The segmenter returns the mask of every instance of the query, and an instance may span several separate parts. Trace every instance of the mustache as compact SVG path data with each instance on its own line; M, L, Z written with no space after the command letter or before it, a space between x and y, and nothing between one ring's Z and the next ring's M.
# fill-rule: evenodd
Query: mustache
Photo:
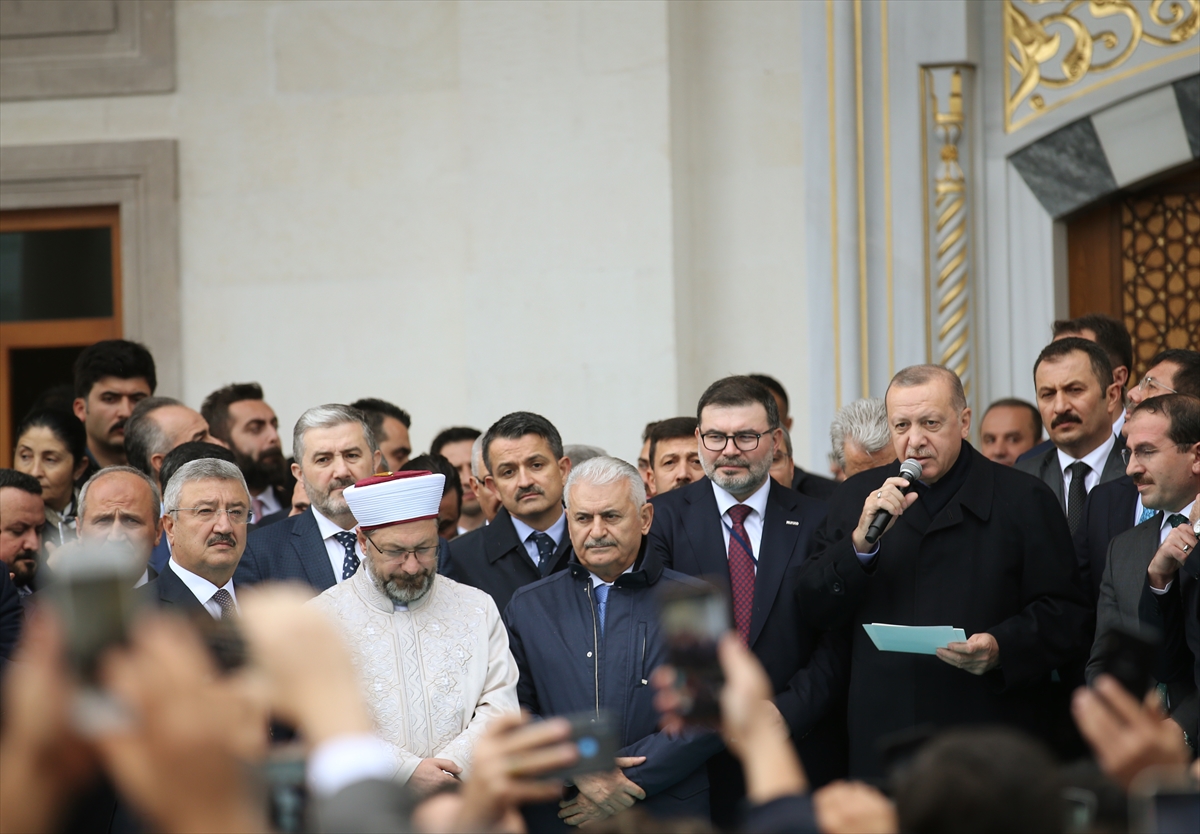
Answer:
M21 551L14 556L14 561L19 561L23 560L36 561L38 557L38 551L34 550L26 549Z
M615 539L609 538L601 538L586 541L584 546L585 550L589 549L607 547L617 547L618 543Z
M729 466L741 466L745 467L749 465L747 458L740 456L728 456L722 455L717 458L714 463L714 467Z
M1056 428L1062 425L1073 423L1082 423L1082 419L1077 415L1071 412L1067 412L1057 417L1052 421L1051 428Z
M110 431L114 431L120 429L124 429L126 425L127 419L123 418L117 421L110 427Z
M424 570L416 574L403 574L391 576L387 584L404 591L413 591L422 588L432 574L432 571Z
M1129 477L1131 477L1135 485L1143 485L1154 484L1154 479L1144 472L1139 472Z
M536 485L532 485L532 486L521 488L517 491L516 496L518 500L530 494L535 494L544 496L545 494L544 490Z
M232 534L218 532L210 536L206 542L206 546L212 546L223 543L232 546L236 546L236 540Z
M342 488L342 489L354 485L356 479L351 478L347 479L335 479L330 481L328 489L331 493L335 489Z

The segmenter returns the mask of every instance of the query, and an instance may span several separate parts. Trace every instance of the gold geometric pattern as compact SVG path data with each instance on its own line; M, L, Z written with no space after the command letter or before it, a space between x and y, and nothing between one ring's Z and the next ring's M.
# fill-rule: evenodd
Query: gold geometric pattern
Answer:
M1152 195L1124 200L1121 206L1121 245L1124 319L1134 341L1136 371L1131 377L1137 379L1146 373L1148 360L1157 352L1169 348L1189 348L1194 350L1200 347L1200 192Z

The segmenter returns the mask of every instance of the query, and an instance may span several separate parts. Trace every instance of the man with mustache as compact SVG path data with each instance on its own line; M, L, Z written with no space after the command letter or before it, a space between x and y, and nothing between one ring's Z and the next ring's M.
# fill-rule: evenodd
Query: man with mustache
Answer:
M1039 478L1050 487L1065 512L1071 533L1075 533L1083 519L1086 496L1098 484L1118 479L1125 473L1120 453L1124 445L1113 432L1111 415L1118 410L1123 391L1120 383L1114 381L1109 357L1102 348L1087 339L1069 337L1055 340L1044 348L1035 363L1034 372L1037 405L1053 446L1040 454L1017 460L1015 468Z
M125 465L127 461L124 445L126 423L138 402L154 393L156 386L156 372L153 358L142 344L124 340L106 340L91 345L81 352L74 365L74 413L84 424L88 438L87 445L88 455L98 468L114 465Z
M339 623L351 654L379 736L388 746L393 768L389 775L419 796L453 786L469 772L473 748L493 717L519 711L516 695L518 672L509 649L508 635L495 605L486 593L438 575L438 514L446 476L425 471L403 471L363 479L344 489L344 500L358 522L355 538L366 555L364 568L347 581L327 590L311 603Z
M358 569L364 553L353 532L357 522L343 495L344 489L377 472L382 456L364 415L358 409L342 404L329 404L308 409L296 423L293 434L293 474L302 484L311 505L307 511L253 531L238 573L238 584L250 585L269 580L300 580L321 592L351 577Z
M485 485L499 496L502 506L491 523L451 540L448 564L442 567L444 575L488 592L502 611L518 588L565 568L571 550L562 503L563 487L570 468L558 430L543 416L527 412L515 412L502 417L484 433L481 450L486 471Z
M569 535L575 552L567 569L516 591L504 614L519 672L518 696L522 707L537 717L547 718L600 709L612 712L621 743L614 769L578 777L561 808L558 803L523 808L529 831L552 831L606 818L635 804L659 818L709 817L707 759L721 748L719 736L690 730L676 736L660 729L649 680L652 670L667 662L666 645L659 623L659 597L663 592L705 588L703 583L664 567L644 543L654 515L638 470L626 462L602 455L573 467L565 489Z
M794 596L798 571L824 513L824 503L783 486L769 477L775 449L783 444L778 404L767 387L751 377L731 376L712 383L698 401L695 443L706 477L653 498L654 518L646 546L666 567L693 576L714 577L731 588L734 617L739 637L761 660L771 679L777 709L787 726L812 782L819 785L845 774L845 717L840 707L845 685L845 637L823 633L802 621ZM744 793L740 765L725 751L709 760L713 821L721 827L737 824L738 805Z
M480 500L470 482L474 443L483 434L478 429L462 426L457 426L440 431L430 444L430 454L443 455L458 471L463 490L462 507L456 529L457 536L476 529L487 523Z
M201 405L200 413L208 423L211 435L230 448L251 492L252 509L257 520L290 508L292 484L278 429L279 421L273 409L264 400L261 385L252 382L231 384L210 394Z
M1089 684L1104 670L1115 634L1119 631L1143 635L1155 643L1162 632L1162 622L1144 621L1138 614L1148 576L1163 568L1179 570L1176 559L1189 555L1182 548L1195 546L1195 539L1186 520L1200 491L1200 400L1177 394L1168 394L1143 401L1130 412L1125 426L1128 438L1127 471L1152 517L1112 539L1109 545L1097 605L1096 634L1086 671ZM1166 683L1166 707L1172 711L1191 697L1196 685L1188 668L1186 677ZM1164 576L1153 587L1162 590L1174 577ZM1184 585L1195 581L1185 577Z
M227 461L205 458L185 464L172 477L164 496L163 532L171 542L171 557L158 576L141 588L144 596L158 605L188 616L208 616L217 621L237 617L237 591L234 575L245 548L251 515L249 492L239 468Z
M35 477L12 469L0 469L0 564L0 569L9 574L22 600L37 589L36 579L39 565L38 561L42 543L40 532L45 520L42 487Z

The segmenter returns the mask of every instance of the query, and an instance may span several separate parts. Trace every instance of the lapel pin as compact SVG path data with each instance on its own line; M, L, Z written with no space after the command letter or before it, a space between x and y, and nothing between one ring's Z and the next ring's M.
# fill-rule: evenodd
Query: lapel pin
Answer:
M799 521L793 520L786 520L786 524L792 526L799 526Z

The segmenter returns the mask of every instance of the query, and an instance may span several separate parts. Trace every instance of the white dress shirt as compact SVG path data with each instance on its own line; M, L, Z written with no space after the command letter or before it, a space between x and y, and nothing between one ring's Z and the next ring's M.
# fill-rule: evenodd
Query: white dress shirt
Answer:
M540 562L540 555L536 542L529 538L532 534L538 531L514 516L510 516L518 535L521 540L527 553L536 567ZM566 517L564 511L558 519L544 532L552 538L557 549L566 534Z
M220 588L208 580L184 568L172 557L169 561L170 568L184 583L211 616L215 619L220 619L222 615L222 608L212 598L218 590L224 589L229 593L237 608L237 600L232 578Z
M1162 512L1159 541L1161 547L1173 528L1169 525L1169 518L1176 513ZM1162 595L1167 593L1173 585L1174 580L1171 580L1161 589L1154 588L1151 584L1150 589L1155 595ZM1195 505L1195 500L1177 513L1189 518Z
M1114 436L1119 435L1127 419L1127 412L1124 409L1113 424L1113 432Z
M610 581L605 581L595 574L589 571L589 576L591 580L593 589L602 585L612 586L616 580ZM637 560L629 565L622 573L621 576L632 572Z
M1110 452L1116 441L1115 435L1109 435L1104 443L1080 459L1072 458L1060 449L1056 450L1063 475L1063 495L1068 496L1073 474L1067 470L1069 466L1080 460L1089 466L1090 470L1085 476L1085 491L1089 493L1098 484Z
M354 531L345 531L338 525L321 514L315 507L310 507L317 524L328 554L335 579L335 584L340 584L343 580L343 570L346 552L343 545L334 538L337 533ZM362 549L356 540L355 551L361 563L366 559Z
M732 521L728 513L730 508L740 503L750 508L751 512L746 517L744 524L752 550L751 555L757 568L763 531L766 505L772 478L768 477L762 486L744 501L740 502L730 493L713 482L711 482L720 515L724 543L727 555L732 527Z
M273 487L268 487L260 493L252 497L260 500L262 507L262 517L275 513L283 509L283 508L276 495ZM261 521L261 518L255 518L255 521Z

